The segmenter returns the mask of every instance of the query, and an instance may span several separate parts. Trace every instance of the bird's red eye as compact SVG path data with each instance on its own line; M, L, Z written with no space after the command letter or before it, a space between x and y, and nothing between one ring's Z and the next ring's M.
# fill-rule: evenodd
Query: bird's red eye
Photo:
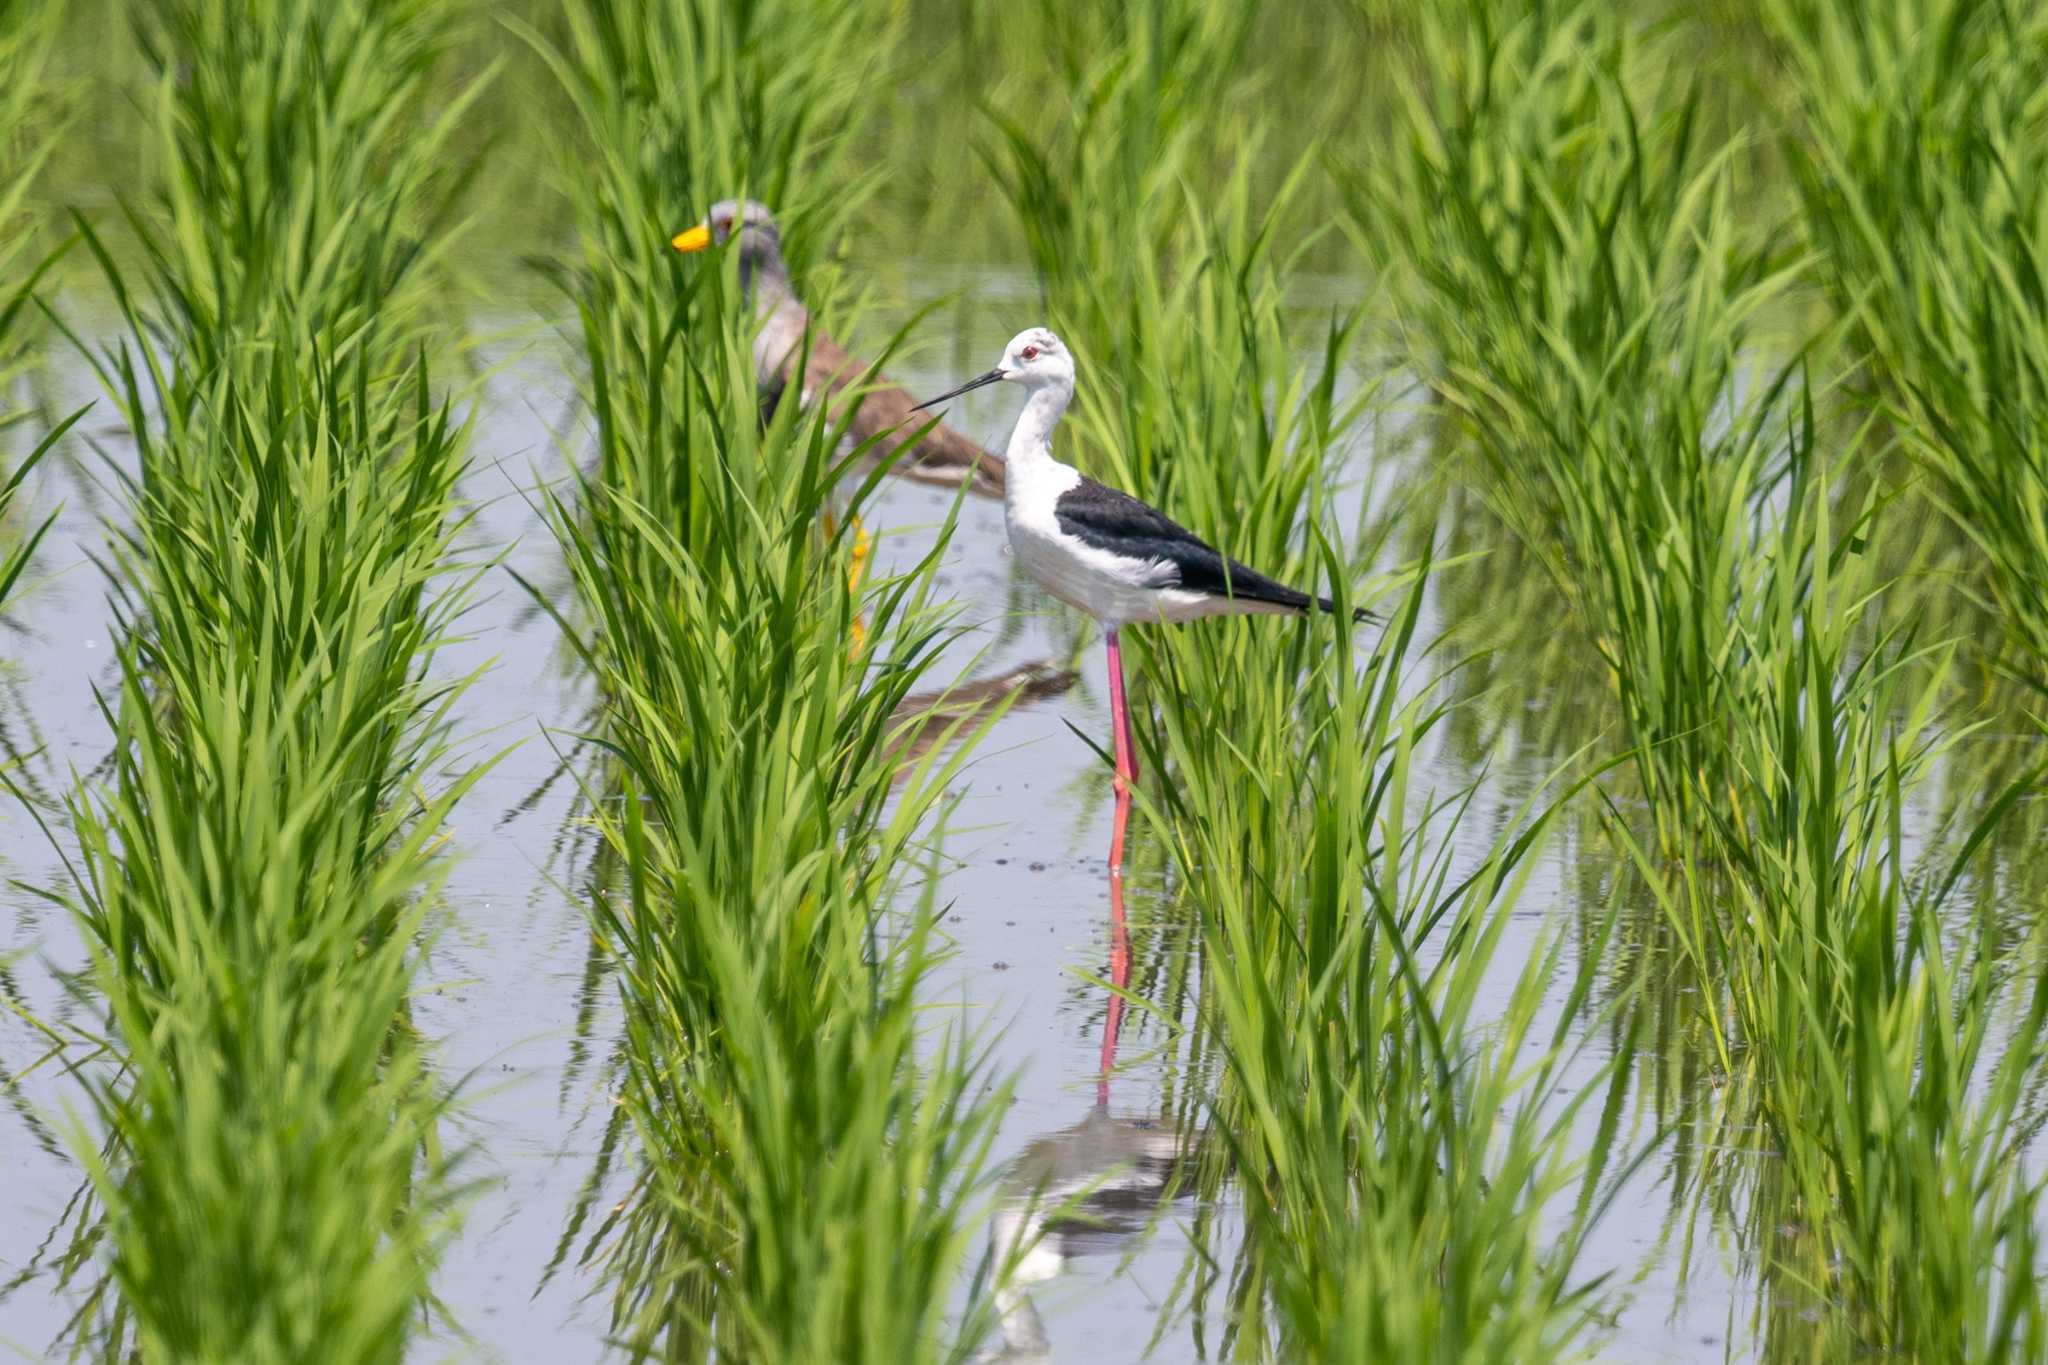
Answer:
M1038 354L1038 348L1034 346L1027 346L1021 353L1023 358L1028 361L1036 358Z

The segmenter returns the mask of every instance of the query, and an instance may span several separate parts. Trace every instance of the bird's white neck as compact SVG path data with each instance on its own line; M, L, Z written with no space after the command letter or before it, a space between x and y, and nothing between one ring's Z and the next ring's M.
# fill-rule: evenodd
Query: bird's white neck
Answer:
M1049 383L1033 388L1012 432L1006 451L1007 468L1022 472L1034 465L1053 463L1051 440L1053 432L1072 398L1072 384Z

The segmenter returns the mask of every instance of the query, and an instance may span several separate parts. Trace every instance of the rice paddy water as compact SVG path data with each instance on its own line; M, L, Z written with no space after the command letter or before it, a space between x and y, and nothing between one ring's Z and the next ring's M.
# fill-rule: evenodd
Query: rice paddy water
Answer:
M0 6L0 732L8 927L0 946L0 1342L24 1357L141 1360L2048 1360L2041 1135L2048 1023L2048 615L2047 13L2015 0L1608 6L1505 0L1227 7L1171 0L1045 6L485 0L74 0ZM950 389L1023 325L1049 322L1083 375L1061 455L1343 611L1124 631L1143 776L1115 881L1106 712L1087 627L1015 572L992 504L903 482L822 403L760 401L752 282L731 250L680 256L667 243L720 199L770 203L807 307L916 390ZM999 386L952 414L995 449L1013 413Z

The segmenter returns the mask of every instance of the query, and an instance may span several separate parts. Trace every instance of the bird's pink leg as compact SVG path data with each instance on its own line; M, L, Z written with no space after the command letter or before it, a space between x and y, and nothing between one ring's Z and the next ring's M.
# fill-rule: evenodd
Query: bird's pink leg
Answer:
M1110 692L1113 715L1115 753L1117 769L1117 790L1121 793L1134 788L1138 780L1139 772L1130 724L1117 630L1112 628L1106 634Z

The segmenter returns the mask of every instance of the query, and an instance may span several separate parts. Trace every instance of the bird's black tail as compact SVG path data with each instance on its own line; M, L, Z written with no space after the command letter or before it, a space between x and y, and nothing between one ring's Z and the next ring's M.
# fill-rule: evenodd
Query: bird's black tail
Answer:
M1327 596L1313 597L1260 575L1249 578L1240 577L1232 583L1230 597L1278 606L1306 614L1315 608L1333 614L1339 611L1337 604ZM1355 608L1352 613L1355 621L1362 623L1374 623L1378 618L1365 608Z
M1373 623L1378 619L1373 613L1364 608L1355 608L1352 613L1355 621L1362 623ZM1331 599L1327 597L1317 597L1314 604L1325 612L1335 613L1339 610L1337 604Z
M1314 609L1335 613L1339 608L1329 597L1312 597L1237 562L1230 560L1227 578L1206 586L1220 596L1292 610L1305 614ZM1371 612L1359 607L1352 612L1356 621L1370 623L1377 619Z

